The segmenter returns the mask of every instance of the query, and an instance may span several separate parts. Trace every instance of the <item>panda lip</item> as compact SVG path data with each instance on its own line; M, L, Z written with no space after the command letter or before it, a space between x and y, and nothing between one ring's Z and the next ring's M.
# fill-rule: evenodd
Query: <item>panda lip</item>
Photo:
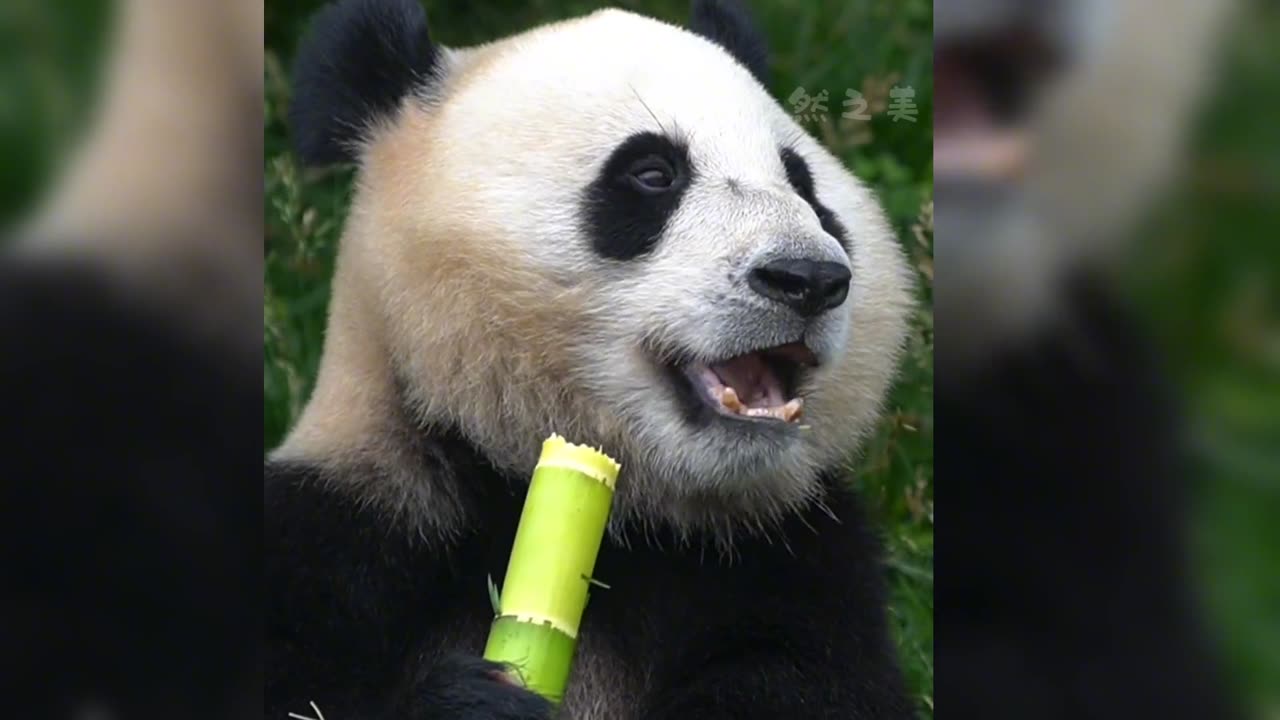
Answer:
M818 364L811 350L799 342L785 345L751 352L719 361L706 363L699 362L689 363L681 369L703 401L720 414L738 418L795 423L801 419L804 400L795 394L801 370Z

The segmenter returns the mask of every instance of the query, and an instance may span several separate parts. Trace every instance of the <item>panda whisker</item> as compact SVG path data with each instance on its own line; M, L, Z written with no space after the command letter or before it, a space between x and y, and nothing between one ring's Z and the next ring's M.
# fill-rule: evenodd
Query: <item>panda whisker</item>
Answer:
M817 498L817 508L838 524L842 524L841 520L821 497Z
M628 86L636 98L645 109L662 131L667 135L667 130L657 116L643 99L632 85L628 82Z

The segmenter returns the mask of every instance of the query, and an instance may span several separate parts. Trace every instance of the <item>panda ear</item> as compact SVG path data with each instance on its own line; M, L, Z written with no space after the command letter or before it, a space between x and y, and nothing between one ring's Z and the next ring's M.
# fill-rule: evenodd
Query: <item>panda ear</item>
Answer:
M739 0L694 0L691 13L690 30L720 45L743 65L765 86L769 86L768 55L768 45L766 39L745 5Z
M358 146L374 121L394 113L405 95L429 82L441 59L441 51L430 40L424 10L417 0L338 0L315 15L295 57L289 118L295 151L305 165L316 166L355 161Z

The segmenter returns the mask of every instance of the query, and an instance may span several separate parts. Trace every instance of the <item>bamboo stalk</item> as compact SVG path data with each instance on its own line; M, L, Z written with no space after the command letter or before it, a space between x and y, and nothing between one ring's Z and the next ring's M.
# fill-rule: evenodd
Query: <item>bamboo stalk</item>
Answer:
M543 445L542 454L535 469L521 515L500 596L498 613L492 626L484 654L485 659L508 664L524 686L558 704L567 685L581 619L587 601L593 570L605 529L620 465L599 450L571 444L554 433Z

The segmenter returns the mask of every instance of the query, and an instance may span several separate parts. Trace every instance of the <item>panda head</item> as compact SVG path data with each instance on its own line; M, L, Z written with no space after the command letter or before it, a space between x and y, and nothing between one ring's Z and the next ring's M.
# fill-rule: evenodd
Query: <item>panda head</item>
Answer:
M815 496L823 472L848 459L877 416L903 342L911 295L909 276L891 231L870 192L793 122L766 91L764 46L742 8L726 0L696 2L690 30L618 10L606 10L463 50L432 44L421 9L411 0L364 0L333 5L320 16L296 63L293 127L300 156L310 164L356 161L360 173L338 260L326 350L315 396L299 424L293 445L366 447L386 400L374 387L394 388L420 424L457 429L499 467L526 475L550 432L606 449L625 466L614 517L677 525L761 524Z

